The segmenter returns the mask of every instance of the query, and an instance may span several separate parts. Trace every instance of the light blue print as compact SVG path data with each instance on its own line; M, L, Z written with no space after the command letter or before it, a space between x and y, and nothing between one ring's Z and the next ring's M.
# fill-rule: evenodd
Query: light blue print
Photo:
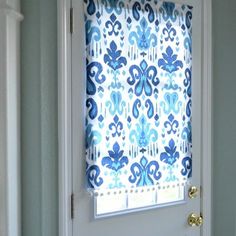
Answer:
M138 25L136 31L131 32L129 36L129 41L130 45L134 45L136 42L136 44L140 50L146 50L150 48L151 47L155 47L157 44L157 38L155 34L153 33L151 33L151 27L148 26L148 24L147 20L143 17L140 22L140 25Z
M175 170L178 169L174 166L171 165L167 167L168 173L168 175L165 180L167 182L173 182L178 181L178 179L175 174Z
M178 93L177 92L171 93L167 92L166 94L165 92L164 99L165 100L160 103L161 107L163 107L163 110L165 114L169 114L170 112L174 112L176 114L180 112L180 109L182 105L182 103L183 102L179 101Z
M93 131L93 126L92 124L88 124L86 128L86 148L88 148L95 145L99 144L101 142L102 138L101 134L98 131L94 130Z
M140 147L146 147L150 142L154 142L157 141L158 135L157 131L155 129L151 129L151 124L147 122L146 118L143 114L140 118L139 122L140 123L136 124L136 130L132 130L130 133L129 138L131 143L135 143L136 140L136 144Z
M109 184L109 188L112 189L117 189L126 187L122 184L121 177L122 179L122 173L123 175L122 171L111 171L110 176L112 178L112 182Z
M122 100L122 96L120 92L117 92L113 91L110 96L110 98L111 100L106 102L106 106L107 106L111 115L115 115L117 112L120 116L123 113L125 105L126 105L125 101Z
M172 74L166 73L165 72L165 77L168 78L167 83L164 85L163 90L170 90L175 91L173 90L178 90L179 88L178 84L176 84L175 80L173 79L177 77L176 74L177 73L170 73Z

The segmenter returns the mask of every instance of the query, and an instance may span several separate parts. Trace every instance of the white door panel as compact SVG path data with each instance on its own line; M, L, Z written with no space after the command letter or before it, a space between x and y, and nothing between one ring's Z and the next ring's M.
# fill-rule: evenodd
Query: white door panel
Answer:
M107 217L99 219L94 219L94 200L92 195L87 192L85 185L85 174L86 170L85 157L85 121L86 78L86 60L84 20L84 8L82 0L72 0L72 6L74 10L74 30L71 43L72 51L72 89L72 150L73 189L75 204L73 227L73 236L90 236L94 235L101 236L122 236L120 235L128 236L133 235L142 236L169 236L173 235L178 236L201 236L201 227L191 227L187 224L187 220L190 213L200 214L200 206L201 204L200 193L195 199L189 199L186 192L185 202L177 205L167 206L160 207L142 211L138 210L130 213ZM187 1L173 1L193 6L193 10L192 55L192 130L192 154L193 164L192 177L186 187L187 190L191 185L197 186L200 190L201 182L201 157L202 153L201 140L201 102L201 42L202 38L201 19L201 1L185 0Z

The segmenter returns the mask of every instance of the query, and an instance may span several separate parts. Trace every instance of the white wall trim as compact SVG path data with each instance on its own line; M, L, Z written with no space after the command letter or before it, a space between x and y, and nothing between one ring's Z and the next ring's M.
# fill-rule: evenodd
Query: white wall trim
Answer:
M20 85L20 57L19 32L20 26L19 21L24 18L20 13L6 5L0 4L0 83L0 210L0 235L9 236L20 236L21 232L20 222L21 223L20 215L20 166L20 105L19 101L20 91L19 93Z
M71 58L71 36L69 32L69 18L70 0L58 0L58 54L59 98L59 173L59 236L72 236L72 230L73 226L70 217L70 195L72 191L72 174L71 137L71 70L70 66ZM203 143L202 166L202 186L205 186L202 190L202 203L201 207L204 221L201 231L202 236L212 236L212 173L211 169L212 157L212 0L202 0L203 26L203 34L202 43L203 41L202 72L203 83L202 81L203 101L204 101L202 110L203 118L202 126L203 134L202 145Z
M5 3L0 3L0 12L4 12L3 13L14 18L18 21L22 21L24 17L23 16L21 13L11 6L9 4Z
M203 101L206 101L202 105L202 112L203 116L202 123L203 136L202 141L202 145L203 149L202 153L202 194L202 203L201 208L204 221L202 228L202 236L212 236L212 139L213 135L212 122L212 114L213 110L212 103L213 90L212 85L212 37L212 0L203 0L202 8L203 16L203 37L202 41L203 41L202 75L203 81L202 85L203 97Z
M71 67L70 69L71 61L71 36L69 30L69 17L70 1L66 0L58 0L58 105L59 119L58 123L59 133L58 131L59 137L59 236L72 236L72 221L70 215L70 196L72 192L72 166L71 143Z

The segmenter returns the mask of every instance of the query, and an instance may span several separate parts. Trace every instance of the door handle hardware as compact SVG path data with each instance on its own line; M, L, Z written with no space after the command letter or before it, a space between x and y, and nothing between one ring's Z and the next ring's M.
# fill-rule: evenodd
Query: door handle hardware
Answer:
M190 199L192 199L196 198L198 194L198 188L196 186L192 186L189 188L188 195Z
M203 217L200 215L199 217L197 214L193 213L191 213L188 218L188 225L192 227L196 226L199 227L203 224Z

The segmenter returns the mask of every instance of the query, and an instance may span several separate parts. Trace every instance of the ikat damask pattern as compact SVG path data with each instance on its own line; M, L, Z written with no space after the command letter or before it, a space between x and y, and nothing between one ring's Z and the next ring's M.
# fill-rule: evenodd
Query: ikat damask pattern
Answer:
M173 3L154 0L84 0L86 40L87 93L86 104L87 109L86 126L86 174L89 189L100 189L104 190L123 189L169 183L174 184L186 181L191 176L192 172L191 98L192 56L192 7Z

